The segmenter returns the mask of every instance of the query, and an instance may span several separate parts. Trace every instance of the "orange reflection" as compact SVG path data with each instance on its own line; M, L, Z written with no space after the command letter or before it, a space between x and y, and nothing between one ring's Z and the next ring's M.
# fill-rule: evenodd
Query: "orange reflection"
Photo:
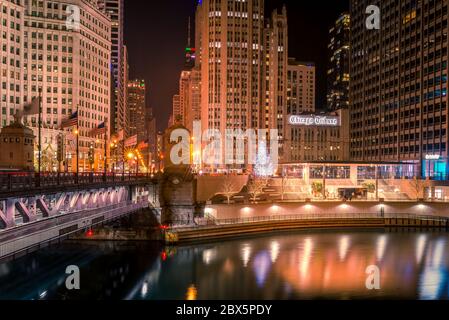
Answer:
M187 289L186 300L188 301L192 301L197 300L198 291L197 290L194 284L193 284Z

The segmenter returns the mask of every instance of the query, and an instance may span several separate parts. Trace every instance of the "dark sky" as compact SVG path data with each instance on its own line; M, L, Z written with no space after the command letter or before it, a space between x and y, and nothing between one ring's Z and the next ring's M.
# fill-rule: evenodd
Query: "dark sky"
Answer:
M184 49L187 43L187 34L188 16L194 17L195 0L163 0L157 1L125 0L125 42L128 46L130 70L130 78L144 78L148 86L148 100L147 105L154 108L160 131L166 127L172 106L172 96L178 92L180 73L183 67L183 59ZM271 11L286 4L289 18L289 56L302 61L316 62L318 77L317 108L325 107L327 58L328 30L341 12L348 10L349 0L265 0L267 18Z

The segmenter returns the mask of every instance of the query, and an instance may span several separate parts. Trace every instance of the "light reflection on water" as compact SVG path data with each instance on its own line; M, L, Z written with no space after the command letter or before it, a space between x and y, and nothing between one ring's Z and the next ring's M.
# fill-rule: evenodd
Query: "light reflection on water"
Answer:
M83 245L63 245L57 248L48 248L12 262L0 264L0 299L178 299L182 300L237 299L449 299L449 260L448 247L449 233L395 233L344 231L282 234L225 241L209 244L162 249L153 245L142 245L106 243ZM81 290L77 292L66 292L64 268L72 263L81 267ZM381 290L370 290L366 288L367 266L377 265L381 272Z
M370 232L341 232L336 233L296 234L263 237L250 240L231 241L193 248L180 248L178 252L191 251L192 255L188 260L176 255L167 260L161 269L161 276L148 299L169 298L177 299L181 293L177 293L167 280L172 278L176 269L182 265L184 269L190 269L190 278L196 284L198 299L366 299L449 299L449 281L448 277L449 259L447 243L448 235L428 233L393 234ZM368 290L365 285L367 277L366 270L371 265L377 265L381 272L381 290ZM215 254L207 260L207 264L194 256L200 252L208 252L213 249Z

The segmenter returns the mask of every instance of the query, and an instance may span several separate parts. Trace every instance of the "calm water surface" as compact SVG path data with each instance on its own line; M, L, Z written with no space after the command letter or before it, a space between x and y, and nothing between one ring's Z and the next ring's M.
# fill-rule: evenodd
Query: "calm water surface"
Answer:
M43 300L84 299L261 299L449 299L449 233L396 233L344 231L339 232L324 232L281 234L219 242L211 244L174 248L164 248L149 244L99 242L85 243L65 243L56 247L50 247L13 261L0 264L0 299L39 299ZM68 291L65 287L65 268L70 265L80 266L81 274L81 291ZM381 272L381 290L371 291L366 289L366 267L377 264Z

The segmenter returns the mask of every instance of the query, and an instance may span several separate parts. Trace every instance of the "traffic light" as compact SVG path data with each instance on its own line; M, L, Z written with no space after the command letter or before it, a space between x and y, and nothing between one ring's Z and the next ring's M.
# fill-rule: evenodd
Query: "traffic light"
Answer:
M66 148L63 134L59 134L57 137L57 160L60 162L64 162L65 160L65 156L66 152L65 148Z

